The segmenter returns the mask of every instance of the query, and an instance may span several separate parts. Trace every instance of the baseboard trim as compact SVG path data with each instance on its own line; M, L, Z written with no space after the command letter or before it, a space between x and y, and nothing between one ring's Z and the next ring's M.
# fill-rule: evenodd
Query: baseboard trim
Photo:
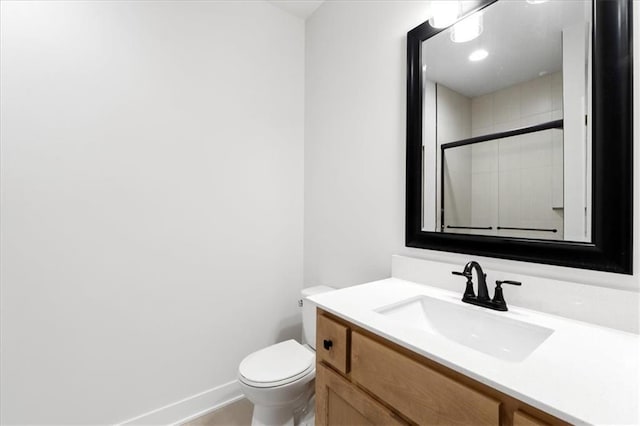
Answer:
M212 406L194 414L192 414L174 423L177 426L182 425L190 421L215 411L240 400L244 398L244 396L241 391L240 394L228 400L218 404Z
M119 423L115 426L142 425L179 425L228 405L242 398L243 394L236 379L229 382L194 395L148 412Z

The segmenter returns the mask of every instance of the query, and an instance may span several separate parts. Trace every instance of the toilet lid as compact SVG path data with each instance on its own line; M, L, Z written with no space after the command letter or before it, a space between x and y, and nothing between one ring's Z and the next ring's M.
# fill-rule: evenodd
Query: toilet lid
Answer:
M268 347L255 352L249 355L240 363L239 372L246 383L256 386L262 386L286 383L304 375L314 367L315 359L315 354L294 340L289 340Z

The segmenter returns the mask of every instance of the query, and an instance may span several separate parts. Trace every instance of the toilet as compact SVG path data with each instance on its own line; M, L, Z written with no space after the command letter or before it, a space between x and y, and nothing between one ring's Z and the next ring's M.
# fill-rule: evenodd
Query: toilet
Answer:
M314 425L315 348L316 320L316 305L308 300L309 296L335 290L327 286L317 286L303 289L300 304L302 308L303 345L294 340L284 341L259 350L245 357L238 367L238 378L240 386L246 398L254 404L252 426L281 426Z

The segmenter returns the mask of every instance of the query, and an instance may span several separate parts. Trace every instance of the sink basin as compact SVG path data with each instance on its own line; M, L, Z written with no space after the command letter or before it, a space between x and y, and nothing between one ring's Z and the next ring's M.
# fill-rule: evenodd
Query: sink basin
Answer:
M493 312L486 312L481 308L463 306L449 302L425 296L419 296L397 303L376 309L377 312L394 321L400 322L409 327L416 328L432 333L437 334L467 347L506 361L517 362L522 361L534 351L553 333L552 329L547 328L502 316Z

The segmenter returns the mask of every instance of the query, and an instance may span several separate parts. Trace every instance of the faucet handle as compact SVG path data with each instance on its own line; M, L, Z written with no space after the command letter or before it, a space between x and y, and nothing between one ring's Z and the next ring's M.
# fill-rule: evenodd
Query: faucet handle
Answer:
M475 293L473 289L472 275L471 271L466 271L462 272L452 271L452 275L457 275L465 277L467 279L465 291L463 295L463 301L471 299L475 299Z
M522 284L521 282L510 280L497 280L496 282L496 286L500 289L502 284L507 284L521 286Z
M497 280L493 298L492 301L497 310L504 311L508 310L506 302L503 297L502 284L505 284L521 286L522 284L521 282L510 280Z

